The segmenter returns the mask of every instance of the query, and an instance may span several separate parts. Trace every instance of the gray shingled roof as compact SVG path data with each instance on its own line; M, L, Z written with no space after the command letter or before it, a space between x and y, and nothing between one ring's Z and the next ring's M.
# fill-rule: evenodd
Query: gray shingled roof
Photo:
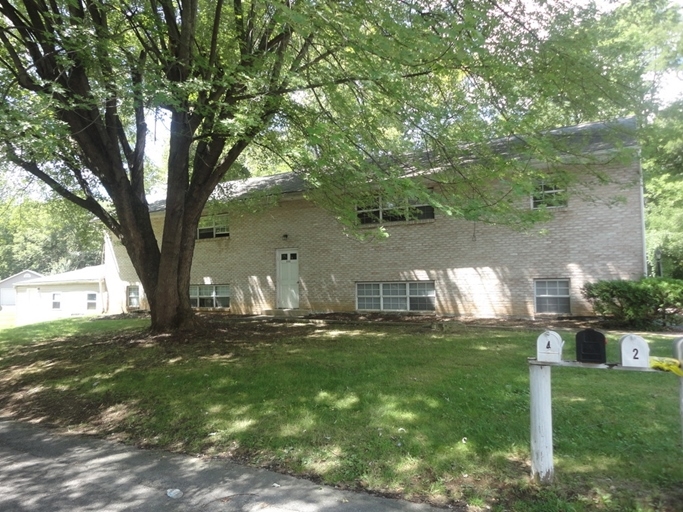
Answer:
M230 195L234 197L241 197L248 193L262 192L266 192L274 189L281 193L290 193L301 192L306 189L305 181L300 176L292 172L263 177L257 177L229 182Z
M633 147L637 145L636 134L637 123L634 117L620 119L612 122L596 122L550 130L546 134L550 136L549 140L561 154L574 155L578 153L585 154L594 154L615 149L619 147ZM491 146L497 153L514 155L525 150L528 146L524 136L511 136L492 141Z
M579 154L588 155L612 150L622 147L634 147L638 144L635 136L636 128L636 118L626 118L611 122L597 122L555 129L547 132L560 154L575 156ZM256 177L228 182L229 196L234 198L243 197L249 193L275 191L285 194L306 191L307 185L304 179L294 172L290 172L264 177ZM531 148L524 136L511 136L490 141L488 147L496 154L515 158L523 155L526 149ZM423 174L425 164L430 161L433 166L436 159L427 152L417 155L406 155L403 164L407 175ZM162 211L164 207L164 200L150 203L150 211ZM409 162L421 162L421 170ZM468 160L477 159L473 154Z

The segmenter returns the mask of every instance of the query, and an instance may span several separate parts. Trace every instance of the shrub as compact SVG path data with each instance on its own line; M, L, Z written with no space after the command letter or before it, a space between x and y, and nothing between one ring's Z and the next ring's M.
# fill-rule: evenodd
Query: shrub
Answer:
M670 325L676 316L680 315L683 305L683 280L656 278L645 278L637 281L616 280L608 281L601 281L585 284L582 289L582 294L591 304L596 314L612 320L619 325L644 328L660 325Z

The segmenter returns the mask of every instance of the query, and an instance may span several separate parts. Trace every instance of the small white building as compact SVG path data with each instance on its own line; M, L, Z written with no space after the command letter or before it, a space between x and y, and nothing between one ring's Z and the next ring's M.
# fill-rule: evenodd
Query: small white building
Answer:
M25 270L0 281L0 306L2 308L15 306L16 302L15 285L28 280L42 277L42 274L39 273L32 270Z
M16 326L39 322L78 316L103 314L107 308L107 296L104 265L98 265L64 273L41 277L22 282L15 285L16 295Z

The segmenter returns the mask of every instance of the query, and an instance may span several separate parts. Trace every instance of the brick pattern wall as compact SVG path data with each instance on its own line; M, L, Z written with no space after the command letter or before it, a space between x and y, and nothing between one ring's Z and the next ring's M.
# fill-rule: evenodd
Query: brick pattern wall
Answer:
M579 291L585 282L603 279L636 279L644 274L642 202L637 162L631 166L607 170L615 182L595 190L590 184L571 197L567 208L557 210L554 219L522 233L506 227L454 219L437 212L434 220L389 224L387 239L360 241L344 231L332 216L302 198L281 200L279 204L260 213L236 216L230 220L230 237L197 241L192 276L193 284L230 284L232 312L242 314L256 314L276 308L277 265L275 252L279 249L297 249L299 256L300 308L315 311L355 311L355 282L379 281L430 280L435 281L437 313L471 317L534 317L534 279L570 279L571 313L575 315L591 314ZM123 282L137 282L129 262L119 264ZM114 249L119 260L125 255L120 246ZM160 234L163 220L161 216L155 220Z

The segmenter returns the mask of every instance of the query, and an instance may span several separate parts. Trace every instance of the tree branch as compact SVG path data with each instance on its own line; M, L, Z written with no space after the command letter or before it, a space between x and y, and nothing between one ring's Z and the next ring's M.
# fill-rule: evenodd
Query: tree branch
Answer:
M218 52L217 51L219 31L220 31L221 14L223 5L223 0L217 0L215 9L214 14L214 22L210 46L209 63L209 69L213 69L216 65Z
M20 158L12 148L7 146L7 154L11 162L19 166L45 183L59 195L73 203L89 211L104 223L107 228L114 233L117 237L121 237L121 227L117 220L102 207L92 196L88 196L84 199L71 192L65 187L43 171L39 167L35 162L29 162Z
M35 92L43 91L43 87L33 80L28 71L24 66L20 58L7 38L4 30L0 30L0 40L8 53L16 71L13 73L16 78L19 85L28 90ZM2 61L6 68L12 72L13 70L11 66L3 60Z
M317 89L325 86L338 85L357 81L362 82L373 82L378 81L374 78L365 76L349 76L333 80L317 82L298 87L283 87L279 88L252 94L234 96L233 100L237 101L253 99L269 96L277 96L294 92ZM401 75L401 78L408 79L432 74L432 70L425 70L417 72Z
M243 8L241 0L233 0L233 7L237 37L240 53L240 60L244 61L248 52L249 44L247 32L245 33ZM253 10L254 1L251 7ZM252 22L249 19L249 24Z

